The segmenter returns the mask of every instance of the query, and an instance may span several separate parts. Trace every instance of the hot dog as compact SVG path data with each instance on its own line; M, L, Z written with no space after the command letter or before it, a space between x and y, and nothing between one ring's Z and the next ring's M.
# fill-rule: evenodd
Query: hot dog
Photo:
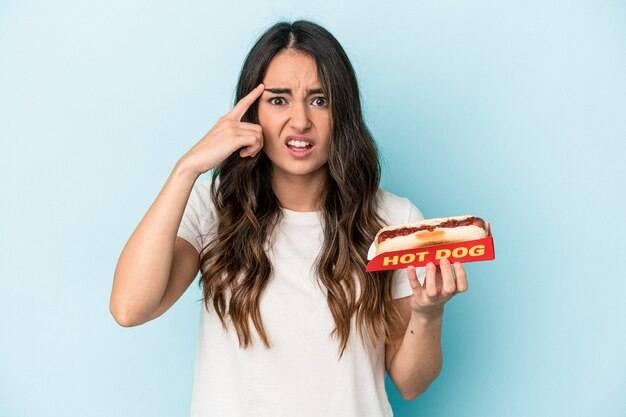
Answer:
M453 217L427 219L416 223L397 226L390 226L382 228L377 234L374 241L376 255L386 252L417 248L434 245L480 239L488 236L488 226L481 218L470 215Z

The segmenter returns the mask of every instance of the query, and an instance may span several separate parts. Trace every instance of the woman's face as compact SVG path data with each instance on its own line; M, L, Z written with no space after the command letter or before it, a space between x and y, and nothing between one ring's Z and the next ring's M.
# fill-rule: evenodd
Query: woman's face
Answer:
M258 108L259 122L263 129L264 142L263 149L273 164L274 176L318 178L326 169L329 142L332 130L331 110L327 96L321 92L321 85L318 80L315 60L310 56L299 51L283 50L273 57L267 69L263 82L265 90L259 101Z

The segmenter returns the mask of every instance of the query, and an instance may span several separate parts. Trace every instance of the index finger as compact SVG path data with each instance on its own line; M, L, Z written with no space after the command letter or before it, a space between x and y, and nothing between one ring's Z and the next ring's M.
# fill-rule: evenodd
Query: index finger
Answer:
M228 114L230 118L234 118L239 122L245 113L249 108L262 94L264 90L264 85L261 83L254 89L239 101Z
M463 292L467 291L468 287L468 282L465 270L460 262L456 262L454 265L455 274L457 279L457 289L459 292Z

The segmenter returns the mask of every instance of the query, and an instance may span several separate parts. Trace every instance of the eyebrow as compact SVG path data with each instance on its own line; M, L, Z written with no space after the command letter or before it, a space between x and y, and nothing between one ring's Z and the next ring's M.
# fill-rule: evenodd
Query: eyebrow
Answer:
M268 91L272 93L279 94L285 94L292 95L292 90L289 88L266 88L265 91ZM307 92L307 96L309 96L315 94L320 94L324 93L322 88L318 88L316 89L308 89Z

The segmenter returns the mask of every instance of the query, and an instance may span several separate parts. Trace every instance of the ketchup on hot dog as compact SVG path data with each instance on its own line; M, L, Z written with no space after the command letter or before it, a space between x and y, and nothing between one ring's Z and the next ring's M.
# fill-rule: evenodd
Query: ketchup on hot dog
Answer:
M386 240L400 236L404 236L424 230L432 231L436 228L448 228L474 225L479 227L485 229L485 223L480 217L471 217L462 220L450 219L435 225L426 225L418 227L405 227L397 229L384 231L378 237L378 244Z

